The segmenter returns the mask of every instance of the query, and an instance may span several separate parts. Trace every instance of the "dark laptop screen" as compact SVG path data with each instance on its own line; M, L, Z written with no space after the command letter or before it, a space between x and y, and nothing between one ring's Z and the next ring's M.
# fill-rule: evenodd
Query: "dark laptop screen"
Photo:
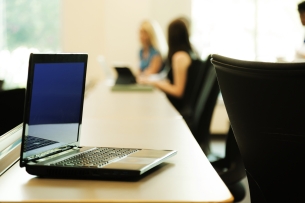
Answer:
M35 63L33 67L31 91L28 118L26 125L23 150L23 158L51 149L72 143L77 142L80 128L83 98L84 78L86 68L86 64L81 62L69 63Z

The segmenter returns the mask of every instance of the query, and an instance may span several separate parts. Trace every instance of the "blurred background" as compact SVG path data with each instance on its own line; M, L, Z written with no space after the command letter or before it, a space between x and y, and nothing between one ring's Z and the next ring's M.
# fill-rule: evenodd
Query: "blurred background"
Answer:
M10 88L10 86L25 86L27 75L28 54L32 52L85 52L89 54L88 75L87 81L92 82L105 78L105 73L102 66L112 67L116 63L122 63L134 69L138 69L139 64L138 53L140 46L138 33L140 24L144 19L154 19L160 24L166 37L168 22L177 17L185 17L190 20L191 38L192 44L203 59L209 54L216 53L231 57L242 59L266 61L293 60L296 49L302 45L304 40L304 29L301 25L297 8L298 0L165 0L87 0L0 0L0 80L5 80L3 88Z
M141 22L148 19L158 21L165 36L167 36L167 27L173 19L181 17L189 19L190 39L193 46L201 58L205 60L209 54L216 53L226 56L239 59L275 62L287 62L295 60L297 50L305 50L304 40L305 36L304 28L301 23L297 7L301 0L0 0L0 90L12 89L26 86L29 54L34 53L80 52L89 54L87 77L87 87L112 75L114 64L122 64L129 67L136 72L139 68L139 51L141 47L139 39L139 30ZM211 127L212 134L225 135L230 125L223 102L220 96L212 118ZM223 137L212 142L212 151L224 158L225 141ZM250 202L248 190L244 202ZM246 178L243 182L246 186Z

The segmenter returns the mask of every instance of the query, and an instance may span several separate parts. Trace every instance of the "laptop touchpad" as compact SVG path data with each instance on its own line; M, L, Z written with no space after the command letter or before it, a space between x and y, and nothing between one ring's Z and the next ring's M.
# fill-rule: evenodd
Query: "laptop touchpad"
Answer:
M158 159L154 158L133 157L127 157L115 162L111 163L103 167L103 168L107 169L116 169L133 170L140 170L145 167L146 167L154 162L158 161Z
M104 168L119 169L140 170L149 165L154 165L156 161L157 162L158 162L169 153L169 151L163 150L151 150L143 149L145 150L140 150L118 161L105 166Z

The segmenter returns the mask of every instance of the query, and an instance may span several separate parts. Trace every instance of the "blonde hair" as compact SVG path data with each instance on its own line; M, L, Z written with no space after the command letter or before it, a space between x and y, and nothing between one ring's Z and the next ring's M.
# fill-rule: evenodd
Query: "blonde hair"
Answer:
M152 20L146 20L141 23L140 29L142 29L148 34L151 45L153 47L158 51L159 51L163 59L164 58L165 58L167 54L167 49L168 51L166 40L164 35L160 26L156 21Z

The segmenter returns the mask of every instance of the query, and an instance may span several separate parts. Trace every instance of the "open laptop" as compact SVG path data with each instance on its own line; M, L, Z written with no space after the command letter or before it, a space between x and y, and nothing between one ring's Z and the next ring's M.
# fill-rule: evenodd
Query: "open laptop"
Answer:
M25 168L29 174L45 177L66 178L103 179L114 179L137 178L150 169L156 166L177 153L175 150L132 149L122 148L111 148L106 146L100 147L88 147L80 146L79 143L81 128L87 63L88 54L31 54L30 56L24 118L21 147L20 166Z
M115 69L117 73L117 78L115 84L118 85L125 85L136 84L137 82L136 83L136 79L135 77L131 71L128 67L115 67Z
M132 72L128 67L114 67L114 68L117 73L117 78L114 86L112 86L111 90L114 91L151 91L153 90L153 86L149 85L139 84L137 83L136 78Z

